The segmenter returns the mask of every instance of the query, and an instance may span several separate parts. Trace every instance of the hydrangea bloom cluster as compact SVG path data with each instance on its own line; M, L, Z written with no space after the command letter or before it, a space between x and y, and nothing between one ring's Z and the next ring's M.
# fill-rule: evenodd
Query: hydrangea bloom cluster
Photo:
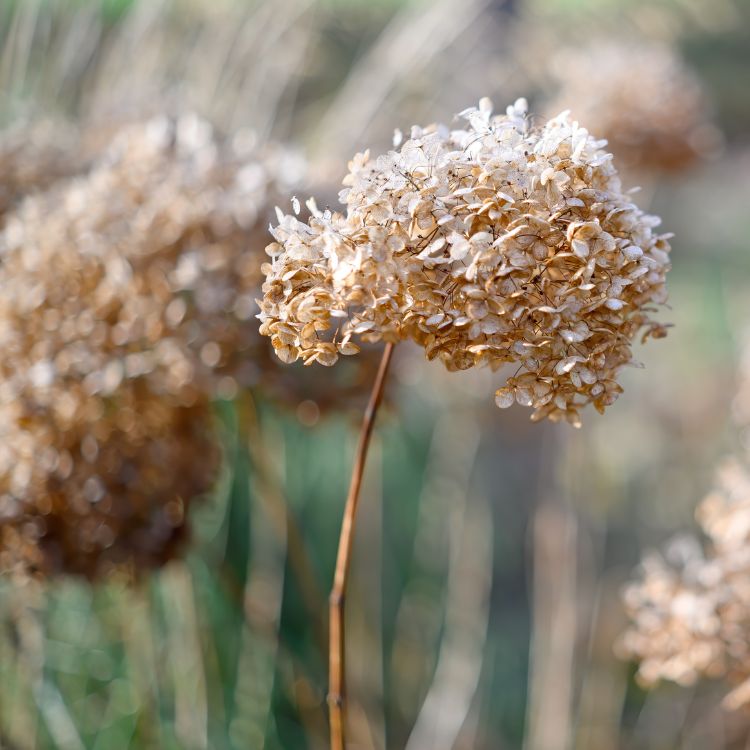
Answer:
M721 141L720 135L710 119L705 94L700 83L671 47L665 44L608 40L585 47L562 51L553 57L550 68L557 85L557 95L547 109L557 112L561 104L571 109L574 116L607 141L617 159L630 168L673 171L687 167L698 158L714 150Z
M504 115L492 116L492 104L486 99L463 113L469 128L452 131L443 126L415 127L401 147L375 159L363 153L354 157L340 197L347 212L319 211L313 202L308 203L313 215L307 224L281 213L269 254L261 309L261 332L270 336L279 358L333 365L340 355L356 354L359 342L413 340L452 371L484 364L517 368L495 397L502 408L516 401L534 409L533 418L565 419L578 425L580 408L591 402L601 412L619 395L618 370L632 361L631 343L637 335L661 337L665 329L649 315L666 298L665 275L669 268L669 236L655 233L660 220L643 213L623 190L610 154L583 128L563 114L538 127L530 124L525 100L518 100Z
M710 542L705 553L697 539L687 538L667 551L666 558L655 554L645 559L640 579L628 586L623 596L633 623L620 642L622 654L639 662L639 677L646 686L665 678L683 684L692 684L702 677L726 677L737 685L725 698L725 704L732 709L750 704L750 525L750 474L740 462L733 460L726 463L719 473L717 488L702 502L697 511L697 520Z
M218 469L218 452L210 411L211 397L232 394L236 383L253 376L244 369L245 353L260 342L253 316L262 259L259 237L276 173L240 143L223 143L198 117L160 118L123 129L89 172L27 198L8 218L0 237L0 348L0 568L75 572L93 577L115 565L131 561L137 568L157 564L170 555L183 531L185 505L211 488Z
M9 216L0 243L7 289L2 302L4 317L13 319L12 333L44 341L44 348L70 347L71 335L66 316L83 316L98 330L102 343L95 355L107 358L110 348L122 356L141 349L153 349L147 369L163 390L173 392L196 382L212 393L232 387L224 377L247 380L252 374L243 371L245 351L258 342L254 297L261 282L262 254L251 249L262 243L268 208L283 180L284 154L273 153L261 160L240 143L228 144L216 139L209 124L191 115L175 119L162 117L123 128L90 172L31 198ZM66 271L84 288L72 301L60 281ZM59 318L54 324L33 319L42 311ZM102 377L99 361L89 363L90 376ZM74 340L91 338L81 332L72 334Z
M181 403L151 390L145 380L129 376L114 390L91 394L88 389L60 376L55 384L38 380L18 395L15 405L8 400L13 385L2 386L0 466L0 570L5 573L48 576L63 573L96 579L116 570L138 571L160 566L179 552L187 532L185 516L190 503L210 490L215 482L220 456L208 400L198 397L191 403Z

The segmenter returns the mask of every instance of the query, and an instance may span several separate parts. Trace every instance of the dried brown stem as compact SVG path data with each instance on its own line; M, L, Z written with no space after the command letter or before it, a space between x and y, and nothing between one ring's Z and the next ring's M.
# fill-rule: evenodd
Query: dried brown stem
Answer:
M345 633L344 629L345 611L345 598L350 566L355 518L369 445L377 412L382 399L385 382L393 351L393 343L386 343L380 365L362 423L340 534L335 574L329 601L329 692L328 696L331 739L331 750L345 750Z

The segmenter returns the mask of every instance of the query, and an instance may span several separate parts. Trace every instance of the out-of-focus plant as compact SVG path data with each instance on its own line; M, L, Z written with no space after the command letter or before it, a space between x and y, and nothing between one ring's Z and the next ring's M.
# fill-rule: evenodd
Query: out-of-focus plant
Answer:
M719 132L710 120L706 93L695 75L687 68L671 45L666 43L607 39L582 47L563 49L553 56L549 64L555 94L546 109L552 115L563 106L571 109L571 116L605 139L621 165L638 173L660 171L675 172L690 166L702 157L715 153L721 142Z
M691 686L703 678L724 678L735 686L723 699L724 707L736 709L750 705L750 473L746 458L735 456L724 460L718 469L716 485L696 509L695 515L703 538L686 534L673 540L662 554L653 552L643 558L637 578L624 589L623 600L632 623L617 645L620 655L638 662L638 678L645 687L652 687L663 679ZM733 421L743 431L749 425L748 413L747 346L745 346L740 369L739 388L734 400Z
M708 540L705 551L697 537L684 537L673 541L663 556L655 553L644 558L639 579L625 588L624 601L633 623L619 643L620 655L639 661L638 677L645 686L651 687L661 680L670 680L683 685L692 685L702 678L726 677L736 685L726 696L723 703L731 709L750 704L750 643L747 636L750 623L750 590L747 585L750 568L750 475L746 467L736 460L726 462L719 473L717 486L697 508L696 517Z
M239 386L257 382L264 349L253 324L254 297L260 278L258 223L264 221L269 198L283 184L284 154L265 159L244 149L239 135L232 144L218 142L208 124L192 116L175 120L157 119L122 130L89 173L25 200L8 218L0 239L3 261L0 272L3 361L0 381L3 443L0 482L3 493L3 546L8 570L24 559L32 570L70 572L94 577L120 562L146 568L171 556L190 499L211 489L218 455L211 438L210 399L232 396Z
M80 134L77 129L51 120L46 122L33 120L16 124L2 131L0 139L0 168L4 177L0 188L0 221L4 223L7 213L26 195L49 187L57 181L86 171L91 164L92 154L81 141Z
M516 402L535 408L533 418L580 422L579 409L591 402L602 412L621 391L616 379L622 367L632 363L631 342L637 335L662 337L666 329L648 314L665 299L665 273L669 269L667 236L653 232L660 220L642 213L624 193L611 157L589 133L563 115L535 128L527 117L525 100L520 100L503 115L493 117L491 103L486 99L463 113L470 128L452 131L442 126L414 127L407 142L396 131L396 150L372 160L367 152L353 158L341 197L346 214L319 211L311 200L309 223L280 214L269 256L261 306L261 331L270 337L282 360L333 365L340 356L359 352L357 341L386 341L383 356L362 427L342 525L330 609L329 696L332 750L345 747L344 604L351 557L354 523L368 446L394 345L408 339L423 347L429 359L440 359L448 370L462 370L481 365L518 367L495 396L500 408Z
M305 170L300 156L264 137L295 64L293 54L266 79L259 78L261 52L236 37L236 25L255 34L298 38L301 28L292 22L307 6L294 3L294 15L281 22L263 11L230 2L218 12L194 7L186 18L169 1L156 9L149 3L133 3L118 26L92 8L50 7L43 26L30 4L10 8L9 55L0 75L7 77L7 111L24 111L29 124L3 131L0 153L7 177L0 203L4 215L2 284L5 289L3 338L8 350L3 376L6 445L2 468L8 542L27 551L9 554L8 564L96 576L117 562L155 564L172 555L185 523L185 506L192 496L209 490L217 466L208 402L214 398L233 398L241 389L261 387L266 395L297 408L301 421L312 422L332 403L329 384L279 366L253 317L260 290L262 254L272 205L299 186ZM356 397L372 365L367 358L336 380L339 409ZM84 71L79 49L69 49L76 32L84 35L89 46ZM203 72L184 76L182 66L195 54L201 58ZM31 36L26 69L20 63L21 29ZM183 462L188 470L175 472L176 482L155 467ZM183 42L182 26L200 28L190 45ZM139 49L132 65L122 65L134 45ZM212 120L186 113L192 104ZM129 495L134 475L145 485ZM162 506L176 506L167 522ZM46 44L48 56L36 58ZM248 99L256 109L242 109Z

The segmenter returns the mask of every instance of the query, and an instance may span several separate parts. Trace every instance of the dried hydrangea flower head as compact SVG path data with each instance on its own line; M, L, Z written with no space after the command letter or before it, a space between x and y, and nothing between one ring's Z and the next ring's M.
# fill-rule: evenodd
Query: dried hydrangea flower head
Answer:
M160 566L180 551L187 532L186 513L191 502L210 491L216 479L220 456L210 405L205 397L199 397L186 404L151 389L146 377L126 376L116 387L91 394L90 388L60 375L46 381L37 369L34 384L5 383L2 389L0 467L0 572L39 576L70 574L97 579L115 570L137 572Z
M359 342L413 340L452 371L488 364L494 368L509 364L517 369L495 396L499 407L509 406L515 400L534 409L533 418L565 419L578 425L580 408L591 402L602 412L622 391L616 379L622 366L633 363L631 343L637 335L662 337L665 328L650 318L653 308L666 300L665 275L670 266L668 236L654 232L660 220L642 213L623 190L611 157L597 140L564 113L538 127L530 124L524 99L493 117L491 103L483 99L478 108L463 112L469 128L453 131L441 126L415 127L400 148L374 159L367 153L354 156L341 196L347 212L320 211L311 203L312 217L307 224L281 213L269 252L261 311L261 332L271 337L276 353L286 362L334 364L340 355L356 354Z
M633 623L620 644L621 655L639 661L638 677L647 687L663 679L691 685L702 677L726 677L737 686L727 695L724 702L730 708L750 705L750 531L750 472L736 460L730 460L721 468L716 487L697 509L697 520L710 543L704 553L697 539L684 539L678 548L672 547L664 558L654 554L644 560L640 579L630 584L625 591L624 600Z
M26 199L9 217L0 236L0 341L5 353L0 368L0 501L2 508L0 560L3 567L76 572L93 577L112 565L130 561L139 567L156 564L170 555L183 529L185 504L210 488L219 466L211 419L210 398L225 395L254 373L243 370L246 350L263 343L254 328L254 297L260 283L261 241L257 236L272 182L271 170L247 152L242 143L222 144L205 122L191 116L177 119L161 118L124 129L90 172Z
M720 134L711 122L705 93L698 79L685 65L671 46L666 44L610 40L563 51L554 56L549 69L556 82L557 95L547 109L551 114L563 106L571 109L573 115L599 136L605 138L618 161L625 167L649 170L675 171L685 168L701 157L714 152L721 142Z
M627 587L624 594L624 600L629 614L633 619L633 627L624 634L618 649L622 657L635 659L639 662L638 679L644 686L651 686L663 678L685 685L693 684L700 675L709 674L716 676L723 674L725 651L720 634L720 622L717 614L718 604L717 590L705 579L710 570L697 539L686 538L674 541L663 556L655 553L645 557L641 565L641 578Z
M27 194L47 188L60 179L84 172L89 162L89 155L83 151L79 133L73 128L56 122L43 120L36 122L24 122L0 131L0 173L3 177L0 186L0 223L11 209Z
M82 300L78 309L100 325L113 295L122 306L106 344L122 351L150 344L173 350L168 363L153 366L169 382L168 391L196 381L212 394L233 389L233 381L245 382L257 377L247 350L259 346L254 297L261 283L262 253L253 250L263 244L268 208L277 192L285 188L285 169L295 170L286 153L273 151L259 156L238 137L231 144L217 139L208 123L194 116L161 117L123 128L91 171L28 201L9 218L1 240L7 276L17 290L25 279L36 288L48 284L47 294L56 295L56 277L49 269L70 264L87 266L89 283L98 303L87 312ZM20 302L21 309L35 304L36 298ZM6 298L8 310L16 303Z

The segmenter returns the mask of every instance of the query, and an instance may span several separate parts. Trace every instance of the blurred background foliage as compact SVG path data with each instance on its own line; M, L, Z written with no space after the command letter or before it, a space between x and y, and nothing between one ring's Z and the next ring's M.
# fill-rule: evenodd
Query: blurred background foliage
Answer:
M393 128L451 117L486 94L500 107L525 93L540 112L548 86L544 66L564 45L627 34L671 45L703 84L723 145L684 170L668 174L643 171L627 177L644 188L640 197L675 235L670 281L673 330L667 340L640 352L647 370L627 373L624 394L605 418L587 413L582 430L529 424L521 407L500 413L491 404L493 376L482 372L448 376L402 347L366 475L349 601L349 685L353 741L361 748L649 749L747 747L749 722L719 709L717 687L638 689L631 666L615 659L612 646L626 623L618 593L644 549L693 524L692 510L710 486L717 458L742 439L728 426L736 369L750 320L750 215L747 210L750 167L750 6L742 0L431 0L286 0L238 3L227 0L6 0L0 9L0 117L5 124L41 117L80 120L187 105L229 131L243 125L304 150L312 162L308 189L333 206L346 161L359 147L388 148ZM6 748L261 748L326 748L326 600L358 420L366 393L334 411L306 402L284 406L255 389L215 404L224 443L224 466L215 492L193 511L187 555L154 574L92 585L73 580L3 585L0 597L0 739Z

